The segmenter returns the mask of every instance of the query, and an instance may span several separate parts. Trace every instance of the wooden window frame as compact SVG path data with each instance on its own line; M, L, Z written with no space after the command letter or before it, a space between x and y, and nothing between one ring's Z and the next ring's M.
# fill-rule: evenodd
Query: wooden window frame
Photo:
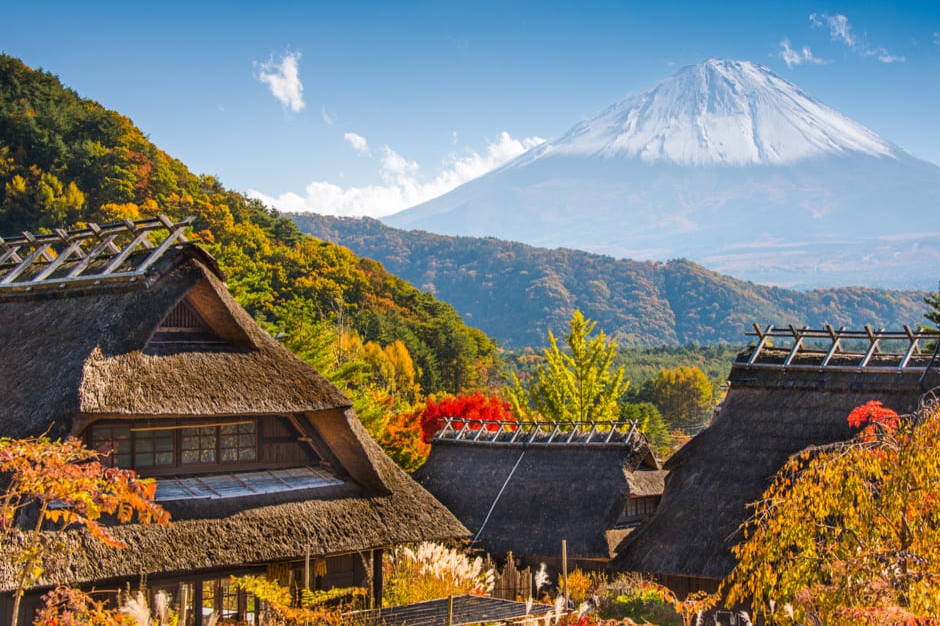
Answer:
M114 440L99 436L106 431L113 431L128 428L129 434L127 441L130 448L126 451L114 446L102 456L102 463L136 470L142 475L151 476L184 473L209 473L247 467L260 467L259 456L260 424L257 418L234 418L230 420L218 420L195 424L188 420L157 421L152 424L136 426L123 422L102 421L91 426L85 440L89 446L105 452L108 442ZM201 459L204 452L212 451L212 460L189 462L183 462L183 443L188 431L214 429L215 435L198 433L199 442L215 438L212 447L199 447ZM151 439L155 441L166 440L170 434L172 463L157 463L157 455L166 450L157 450L156 444L147 447L151 450L141 450L138 443ZM236 446L227 448L236 450L235 460L223 460L222 428L236 426ZM152 464L139 464L139 459L146 454L152 455ZM131 460L128 465L122 466L117 463L117 459L122 456ZM251 432L244 432L245 425L251 425Z

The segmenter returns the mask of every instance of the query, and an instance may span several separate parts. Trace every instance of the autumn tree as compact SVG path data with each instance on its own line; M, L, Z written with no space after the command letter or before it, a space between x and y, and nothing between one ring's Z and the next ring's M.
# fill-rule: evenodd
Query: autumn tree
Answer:
M937 403L901 420L895 412L874 401L853 410L848 419L851 426L863 428L853 440L803 452L791 458L777 474L771 486L753 506L752 516L743 526L744 540L732 550L739 563L725 582L728 604L745 603L770 623L910 623L940 614L940 454L940 410Z
M443 427L445 418L456 418L463 421L454 424L459 429L465 422L471 430L493 426L500 422L515 422L516 418L509 403L497 395L488 395L478 391L472 394L447 395L439 399L429 398L424 409L419 413L419 417L423 440L429 444L435 433Z
M100 518L112 515L117 522L166 523L170 515L153 501L157 484L151 479L139 479L134 471L102 466L98 461L98 453L87 449L78 440L53 441L45 437L18 440L7 438L0 439L0 472L7 482L0 504L0 553L14 572L13 626L17 625L20 603L25 592L45 575L48 558L62 549L61 533L72 528L84 528L93 537L112 547L124 547Z
M623 366L613 370L613 360L616 350L616 341L607 339L603 331L591 337L597 322L585 319L580 311L575 311L565 335L567 350L562 350L550 330L548 336L550 346L543 351L543 362L538 365L530 383L526 388L514 374L511 386L506 390L507 398L517 415L556 421L568 421L615 420L618 414L618 402L630 383L624 379Z
M697 367L678 366L673 369L662 369L649 383L649 398L659 409L667 423L676 427L689 428L701 423L703 414L711 407L713 396L712 385L703 372Z
M636 422L640 431L646 436L650 444L659 455L663 455L669 451L669 430L658 408L651 402L630 403L626 402L621 406L620 420Z

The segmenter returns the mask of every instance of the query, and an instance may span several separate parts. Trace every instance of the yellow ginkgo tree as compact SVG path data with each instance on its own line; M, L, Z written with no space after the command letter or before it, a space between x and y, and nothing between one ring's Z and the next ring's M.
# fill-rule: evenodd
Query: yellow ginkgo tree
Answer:
M940 406L933 404L903 418L874 400L853 410L848 417L850 425L861 429L851 441L805 451L787 461L761 499L753 505L753 515L743 528L744 540L732 550L739 563L724 583L728 605L748 605L770 623L920 623L919 619L940 617Z

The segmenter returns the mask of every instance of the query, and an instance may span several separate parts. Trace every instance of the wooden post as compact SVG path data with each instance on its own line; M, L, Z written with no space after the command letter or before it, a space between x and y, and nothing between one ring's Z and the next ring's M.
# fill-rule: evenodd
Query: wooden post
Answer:
M570 596L568 582L568 576L567 553L566 540L562 539L562 568L564 591L564 624L568 625L568 611Z
M372 591L373 601L373 608L382 608L382 595L384 583L383 576L384 576L382 564L383 558L383 551L381 548L373 551L372 567L373 565L372 581L373 587Z
M309 543L306 547L305 556L304 579L304 587L306 590L310 590L310 550Z
M447 626L453 626L453 603L454 599L453 595L448 597L447 610Z

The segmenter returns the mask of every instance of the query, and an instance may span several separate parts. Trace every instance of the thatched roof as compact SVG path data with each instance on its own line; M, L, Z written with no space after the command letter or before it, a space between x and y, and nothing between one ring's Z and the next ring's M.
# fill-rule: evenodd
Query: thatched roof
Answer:
M73 422L73 416L93 417L97 415L190 416L314 411L349 406L350 402L329 382L263 332L229 294L211 257L195 245L171 250L150 275L150 285L140 282L76 290L16 292L0 291L0 337L4 358L0 360L0 432L15 437L38 435L53 425L53 435L76 432L82 424ZM186 295L229 348L160 354L145 347L165 316Z
M585 444L580 442L543 444L537 443L513 444L434 439L429 459L414 475L415 479L452 511L477 538L473 545L493 554L501 555L510 552L519 557L561 557L561 540L567 540L568 558L608 560L626 530L614 528L628 496L657 495L662 491L665 472L642 462L650 457L645 439L640 436L641 445L634 440L614 445Z
M824 352L815 361L805 354L783 366L789 350L766 348L760 362L747 366L753 349L740 354L729 375L730 388L714 422L667 461L664 467L670 471L657 513L629 536L612 566L619 570L692 577L723 578L735 565L729 548L741 539L738 529L747 516L746 506L759 498L776 472L790 456L806 448L846 440L854 434L846 422L850 410L873 399L903 414L916 409L923 388L940 384L937 370L931 370L921 382L928 354L915 358L908 369L897 369L898 360L883 356L873 357L871 369L857 367L858 361L842 355L836 368L818 367Z
M76 583L157 573L183 572L302 558L308 548L313 556L359 551L400 543L467 536L467 531L452 514L398 468L369 437L351 409L351 402L322 376L259 328L228 292L215 260L196 245L185 245L163 249L157 261L150 249L127 255L133 271L106 276L107 254L88 263L80 281L66 278L78 261L63 262L48 280L40 280L44 266L32 264L4 284L4 278L27 264L0 266L0 435L18 438L49 433L53 436L77 435L99 418L201 420L213 416L290 417L311 427L328 448L337 478L329 487L216 500L179 500L167 503L174 521L166 527L127 525L113 531L129 548L119 551L108 549L82 532L69 532L65 540L74 550L50 567L48 581L63 576ZM206 339L188 343L165 341L167 321L183 302L205 325ZM10 590L11 572L0 564L0 589Z
M241 499L231 508L224 503L202 510L185 504L167 507L175 517L167 526L133 524L113 528L114 535L128 544L124 549L110 549L84 532L68 532L64 537L67 548L50 566L44 581L50 583L61 577L75 584L115 578L135 578L144 573L189 573L205 570L304 558L306 547L314 557L360 551L416 541L439 541L467 535L467 530L440 504L396 466L368 436L351 411L345 412L351 430L362 443L368 458L388 489L388 493L379 493L350 481L340 488L292 494L279 503L264 502L263 498ZM0 561L0 590L8 591L15 587L8 564Z

